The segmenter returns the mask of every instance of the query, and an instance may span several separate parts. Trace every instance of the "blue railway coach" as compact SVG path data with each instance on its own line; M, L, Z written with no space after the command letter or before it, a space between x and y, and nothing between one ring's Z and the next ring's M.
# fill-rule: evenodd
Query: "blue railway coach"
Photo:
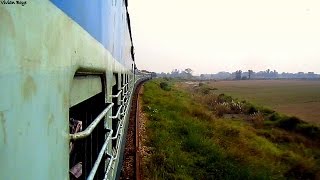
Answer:
M136 83L145 77L135 75L135 65L129 15L127 10L128 0L35 0L10 1L5 0L0 3L0 180L20 180L25 179L36 180L93 179L117 179L121 162L121 153L128 120L131 96Z

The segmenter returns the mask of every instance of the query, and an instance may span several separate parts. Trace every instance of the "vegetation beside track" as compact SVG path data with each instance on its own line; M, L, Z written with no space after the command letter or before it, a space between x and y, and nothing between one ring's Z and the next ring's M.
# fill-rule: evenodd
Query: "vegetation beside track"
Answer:
M320 156L319 128L299 121L299 119L280 115L276 112L258 107L246 102L240 103L228 96L215 94L213 89L208 89L203 85L191 86L184 83L163 79L156 79L146 83L143 96L143 108L148 117L147 128L147 137L145 144L148 148L148 155L144 160L144 176L149 179L278 179L292 178L309 179L319 178Z
M244 99L258 105L266 106L281 113L284 113L289 115L296 116L308 122L320 125L320 81L316 80L249 80L243 81L208 81L208 86L217 88L217 93L224 93L240 99Z

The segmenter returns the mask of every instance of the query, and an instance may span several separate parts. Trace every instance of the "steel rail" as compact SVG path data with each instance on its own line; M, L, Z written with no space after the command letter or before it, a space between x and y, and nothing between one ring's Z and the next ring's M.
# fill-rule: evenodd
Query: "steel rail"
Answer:
M94 120L85 130L77 133L72 134L68 135L70 136L70 139L75 140L84 138L90 135L95 128L98 124L105 116L108 112L114 105L114 103L112 103L108 105Z

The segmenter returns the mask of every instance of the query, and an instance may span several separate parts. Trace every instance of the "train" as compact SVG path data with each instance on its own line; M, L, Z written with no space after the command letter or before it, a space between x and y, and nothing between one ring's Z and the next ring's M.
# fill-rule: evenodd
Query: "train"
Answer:
M151 74L137 70L135 62L130 20L128 9L128 0L33 0L13 1L1 1L0 8L0 180L30 180L105 179L117 179L121 168L122 154L132 97L136 84L150 78Z

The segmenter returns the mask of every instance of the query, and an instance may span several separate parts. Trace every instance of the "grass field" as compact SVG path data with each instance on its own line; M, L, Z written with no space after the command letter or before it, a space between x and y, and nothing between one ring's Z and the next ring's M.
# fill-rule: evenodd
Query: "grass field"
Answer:
M259 109L259 111L249 104L235 102L230 96L218 95L211 91L207 92L207 85L196 86L182 82L178 82L174 80L157 79L148 82L144 85L143 102L143 110L147 117L146 132L143 143L147 150L147 155L143 157L143 173L146 179L320 179L320 133L319 129L308 124L300 122L296 118L283 117L267 110ZM237 114L236 118L226 118L224 114Z
M285 114L298 117L305 121L320 124L320 81L287 80L248 80L246 81L224 81L210 82L210 85L218 89L216 93L224 93L232 96L237 98L247 100L255 104L268 107L277 111Z

